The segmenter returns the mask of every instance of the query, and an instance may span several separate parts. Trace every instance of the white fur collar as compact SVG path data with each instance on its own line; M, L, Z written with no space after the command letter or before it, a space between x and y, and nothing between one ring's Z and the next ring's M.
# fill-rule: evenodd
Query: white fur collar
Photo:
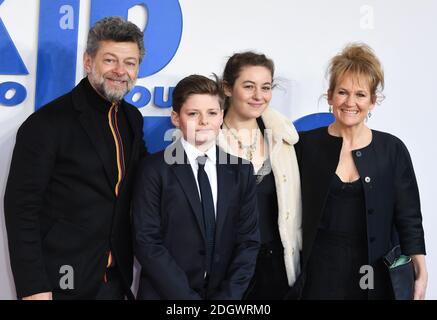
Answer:
M299 138L298 134L295 128L290 119L288 119L284 116L275 110L270 107L268 107L263 113L261 117L263 121L266 128L272 130L273 138L277 141L281 139L287 143L293 145L298 142Z

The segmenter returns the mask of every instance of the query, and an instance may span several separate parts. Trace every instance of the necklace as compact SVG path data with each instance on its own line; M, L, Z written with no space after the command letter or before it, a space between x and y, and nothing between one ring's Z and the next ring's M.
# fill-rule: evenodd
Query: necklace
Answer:
M223 123L236 141L237 141L239 149L243 151L244 151L246 158L250 161L252 161L253 157L254 152L255 153L257 147L258 135L258 130L257 129L252 143L248 145L244 145L241 140L239 136L234 132L238 130L234 129L231 129L224 120Z

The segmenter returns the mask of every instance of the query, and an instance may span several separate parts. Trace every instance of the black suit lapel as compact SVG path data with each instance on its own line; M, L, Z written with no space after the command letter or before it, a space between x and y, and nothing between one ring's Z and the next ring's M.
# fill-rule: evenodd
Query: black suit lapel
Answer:
M95 118L95 114L91 108L87 103L81 84L80 84L72 91L73 104L76 110L80 111L79 117L79 121L83 127L88 136L92 143L97 153L103 164L108 182L112 186L114 182L112 181L111 176L111 170L110 166L111 160L110 154L108 149L107 149L103 134L101 129L99 128L97 119Z
M177 159L176 163L170 165L178 180L180 185L186 196L196 218L200 230L203 238L206 243L206 237L204 227L202 208L201 204L198 190L191 166L186 155L182 145L180 141L175 142L166 148L174 148L171 153L174 159L178 158ZM182 157L178 157L177 156L183 155Z
M221 149L217 147L217 185L218 183L217 192L217 202L216 225L216 229L215 244L219 243L218 238L222 233L222 231L228 210L227 211L230 198L231 193L229 188L233 186L235 182L234 181L235 174L231 167L227 164L230 162L229 155L225 154Z

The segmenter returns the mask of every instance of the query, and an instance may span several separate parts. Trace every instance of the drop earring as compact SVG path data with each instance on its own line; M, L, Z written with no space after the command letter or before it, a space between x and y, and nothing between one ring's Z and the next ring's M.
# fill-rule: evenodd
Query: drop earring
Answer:
M365 119L365 122L369 122L368 121L371 117L372 116L371 111L369 111Z
M332 113L332 107L333 106L329 105L329 113Z

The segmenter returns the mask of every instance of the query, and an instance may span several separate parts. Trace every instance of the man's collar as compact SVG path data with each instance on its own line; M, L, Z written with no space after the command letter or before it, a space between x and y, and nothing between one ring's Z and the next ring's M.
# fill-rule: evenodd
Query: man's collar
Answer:
M216 162L216 145L214 144L205 152L202 151L198 149L194 146L188 142L182 137L181 138L181 142L184 149L191 164L192 163L196 163L196 161L197 157L206 155L211 162L215 164Z
M84 81L84 86L87 100L90 105L94 108L95 108L99 111L104 113L108 113L110 108L112 104L111 102L103 98L94 88L91 84L88 78L89 77L85 77L83 83ZM119 103L120 107L122 105L121 100Z

